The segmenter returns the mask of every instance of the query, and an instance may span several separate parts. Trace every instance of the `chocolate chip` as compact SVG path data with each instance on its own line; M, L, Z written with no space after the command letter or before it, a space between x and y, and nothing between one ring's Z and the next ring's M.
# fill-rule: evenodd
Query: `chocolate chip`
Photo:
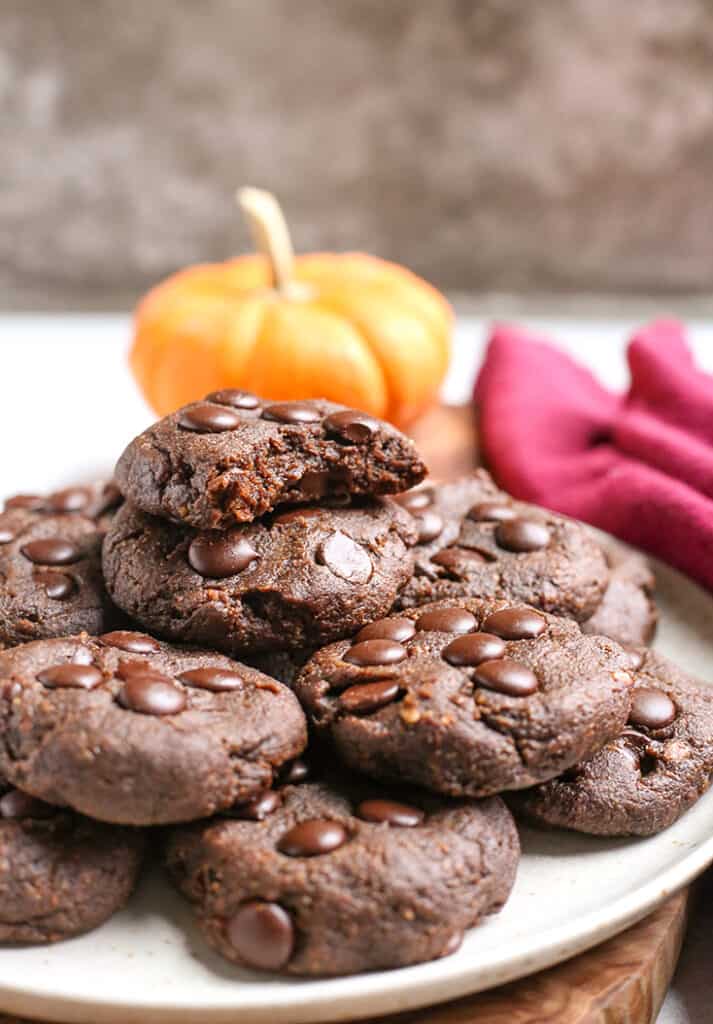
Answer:
M529 668L513 660L503 658L481 663L474 672L474 680L476 684L506 695L517 697L529 696L537 690L539 685L537 677Z
M260 404L260 400L252 393L236 389L223 389L211 393L206 396L206 401L241 409L256 409Z
M301 783L310 776L311 772L309 764L303 758L297 758L290 763L283 771L280 778L280 782L285 785Z
M416 628L420 631L428 631L467 634L477 629L477 620L470 612L465 609L457 607L448 607L430 611L422 614L416 621Z
M450 664L456 666L476 666L483 662L498 659L504 656L506 649L504 641L499 637L492 634L480 632L458 637L449 643L442 652L442 657Z
M91 690L97 687L103 680L102 672L94 666L75 663L65 663L40 671L35 678L46 688L71 688Z
M117 485L111 480L102 487L101 498L99 513L104 512L120 504L123 499L123 496Z
M266 790L247 802L235 806L225 813L231 817L244 820L262 821L276 810L280 805L282 801L281 795L276 790Z
M316 553L317 562L324 565L336 576L350 583L357 584L365 584L371 577L373 570L371 559L364 548L341 531L336 531L319 544Z
M226 934L229 942L243 963L249 967L265 970L278 970L284 967L291 957L295 940L293 923L290 914L278 903L253 900L243 904L227 923Z
M435 493L431 487L424 487L405 492L394 496L394 500L404 508L413 513L424 509L433 504Z
M421 809L406 804L384 799L371 799L360 802L356 810L357 816L367 821L377 823L387 823L393 827L415 827L423 822L425 815Z
M645 655L643 650L631 647L624 647L627 662L626 666L630 671L637 671L642 667Z
M517 518L517 513L512 507L498 502L482 502L472 507L468 513L467 517L477 522L482 521L505 522L511 521Z
M119 630L106 633L99 637L100 642L106 646L115 647L130 653L156 653L160 651L160 643L153 638L143 633Z
M354 639L355 643L376 639L385 639L401 643L410 639L415 633L415 625L412 619L406 618L387 618L378 620L362 628L356 635Z
M17 509L23 509L33 511L42 511L45 507L45 498L39 495L33 494L17 494L5 500L4 507L6 510Z
M49 512L57 514L66 514L79 512L86 508L89 503L91 497L91 493L87 488L77 487L70 487L50 494L46 500L46 507Z
M632 702L629 723L638 727L654 730L663 728L671 724L675 719L677 711L674 703L664 691L655 688L642 687L632 690Z
M311 470L306 472L300 477L299 482L300 488L305 496L310 500L318 500L323 498L328 494L330 482L333 478L332 473L327 470Z
M190 431L201 433L218 433L235 429L241 424L241 418L235 413L221 405L204 402L183 410L179 413L177 421L179 426Z
M116 675L123 680L127 680L132 676L136 675L157 674L157 670L154 670L149 662L145 660L131 660L121 659L116 670Z
M464 932L454 932L448 939L440 955L441 959L454 954L461 946L464 938Z
M25 793L15 789L11 789L0 798L0 818L5 819L42 819L54 816L57 812L57 808Z
M46 595L51 599L58 600L63 600L69 597L76 591L77 587L76 581L72 578L63 573L44 570L38 570L33 573L33 579L36 584L44 587Z
M10 543L14 539L15 535L12 531L2 528L4 529L0 529L0 545Z
M240 535L238 531L221 533L217 532L198 534L191 543L188 549L188 561L193 569L202 576L210 578L224 578L241 572L259 557L252 545Z
M327 431L353 443L358 444L368 442L378 427L378 422L366 414L355 410L344 410L328 415L323 422Z
M343 660L359 666L378 666L395 664L403 660L407 655L406 649L398 642L382 638L377 638L358 642L343 656Z
M454 577L458 579L464 578L473 570L474 566L479 566L488 561L494 560L491 555L478 550L467 549L460 547L446 547L431 557L431 562L443 568Z
M125 682L118 696L119 703L125 708L140 713L159 716L176 714L184 710L187 704L186 694L168 677L156 672L148 671L144 673L131 673Z
M82 557L82 553L79 547L72 542L55 537L31 541L21 547L21 552L27 559L36 564L49 565L62 565L74 563Z
M490 614L483 623L483 630L512 641L535 638L547 630L547 621L536 612L526 607L508 607Z
M306 506L293 509L275 516L273 523L281 524L321 517L324 513L324 509Z
M297 824L282 836L277 844L278 850L284 854L295 857L309 857L325 854L333 851L344 845L348 840L348 834L344 826L337 822L325 819L312 819Z
M369 713L392 702L399 694L399 683L391 680L384 680L370 683L353 685L344 690L339 697L339 707L348 714Z
M220 667L204 667L185 671L178 676L179 680L187 685L214 692L232 691L244 687L244 681L238 672Z
M427 510L415 517L418 533L418 543L422 544L426 544L431 542L441 535L445 526L444 521L440 514L431 510Z
M312 423L322 420L322 414L315 408L305 404L295 402L293 403L283 403L268 405L261 414L264 419L290 424Z
M544 548L549 544L551 537L549 529L541 523L521 518L516 518L509 521L501 522L495 532L496 541L502 548L517 553L534 551Z

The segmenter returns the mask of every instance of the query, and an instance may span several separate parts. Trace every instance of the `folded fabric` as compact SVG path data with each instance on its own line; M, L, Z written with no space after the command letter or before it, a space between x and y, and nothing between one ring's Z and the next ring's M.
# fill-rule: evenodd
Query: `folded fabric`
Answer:
M591 523L655 555L713 588L713 377L697 369L686 344L682 326L672 321L658 321L635 333L627 351L632 383L626 396L610 394L590 373L560 351L514 326L495 327L474 391L479 408L480 443L485 459L498 482L513 494Z

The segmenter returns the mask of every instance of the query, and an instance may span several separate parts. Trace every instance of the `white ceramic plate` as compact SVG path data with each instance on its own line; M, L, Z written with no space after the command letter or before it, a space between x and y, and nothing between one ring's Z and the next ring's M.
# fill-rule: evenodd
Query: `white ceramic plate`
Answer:
M7 1011L89 1024L166 1024L170 1022L303 1024L400 1011L488 988L553 964L598 943L642 917L713 861L713 789L679 822L659 836L644 840L605 840L563 833L522 830L524 854L513 894L502 914L469 933L458 953L446 959L410 968L333 980L299 981L273 978L236 969L211 953L192 923L191 911L157 874L146 879L128 908L95 933L51 947L0 950L0 1006ZM713 599L689 581L665 566L657 566L662 621L656 646L698 675L713 676Z

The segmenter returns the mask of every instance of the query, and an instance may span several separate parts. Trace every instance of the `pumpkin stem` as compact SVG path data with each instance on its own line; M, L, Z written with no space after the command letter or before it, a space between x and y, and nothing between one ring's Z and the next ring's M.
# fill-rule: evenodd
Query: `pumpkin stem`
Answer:
M256 247L268 260L273 280L273 287L282 295L289 296L293 290L293 275L294 253L287 224L280 206L274 195L267 191L250 187L242 187L236 193L236 200L243 213L247 218Z

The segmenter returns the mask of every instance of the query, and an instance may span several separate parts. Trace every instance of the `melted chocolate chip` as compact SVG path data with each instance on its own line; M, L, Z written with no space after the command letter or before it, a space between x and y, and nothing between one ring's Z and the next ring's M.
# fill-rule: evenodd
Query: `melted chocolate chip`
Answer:
M79 487L70 487L50 494L46 500L46 507L49 512L56 514L66 514L79 512L86 508L90 501L91 497L91 493L87 488Z
M424 509L433 504L435 495L432 487L424 487L405 492L394 496L394 500L404 508L413 513Z
M516 518L511 520L500 523L496 530L495 535L498 544L504 549L518 553L530 552L544 548L549 544L551 537L549 529L543 524L531 520Z
M333 851L344 845L348 840L349 836L344 826L339 823L326 819L312 819L297 824L282 836L277 844L278 850L284 854L295 857L310 857L325 854Z
M393 827L414 827L419 825L423 822L425 815L421 809L406 804L384 799L369 799L361 802L356 809L357 816L367 821L375 823L387 823Z
M501 503L492 501L477 504L470 509L467 517L472 520L478 522L482 521L503 522L511 521L517 518L517 513L512 507Z
M240 417L235 413L221 405L204 402L183 410L178 415L178 425L184 429L200 433L218 433L236 429L241 423Z
M343 691L339 698L340 709L349 714L370 713L392 702L399 694L399 683L391 680L384 680L370 683L352 685Z
M508 607L490 614L483 623L483 630L511 641L536 638L547 630L547 623L543 616L526 607Z
M458 637L449 643L442 652L442 657L450 664L456 666L474 666L503 657L506 650L506 645L500 637L487 633L474 633Z
M57 812L57 808L16 789L12 789L0 798L0 818L5 819L44 819L54 816Z
M415 625L412 619L406 618L387 618L378 620L362 628L356 635L354 639L355 643L376 639L384 639L402 643L412 638L415 633Z
M336 531L319 544L316 553L316 559L318 563L324 565L336 576L350 583L357 584L365 584L371 577L373 570L371 559L365 549L341 531Z
M674 721L677 713L676 706L666 693L656 688L640 687L632 691L632 702L629 723L637 727L654 730L664 728Z
M119 704L125 708L139 713L158 716L177 714L184 710L187 704L186 694L168 677L156 672L148 671L144 673L130 673L118 696Z
M31 541L21 547L21 552L27 559L36 564L47 565L63 565L75 563L83 556L79 547L72 542L55 537Z
M539 685L537 677L529 668L513 660L503 658L498 660L483 662L476 669L473 677L476 684L508 696L519 697L529 696L537 690Z
M467 549L460 547L446 547L431 557L431 562L443 568L456 579L465 578L469 572L473 571L474 567L493 560L490 555L476 550Z
M102 672L94 666L76 663L65 663L40 671L35 678L44 686L51 689L60 688L70 688L91 690L100 685L103 679Z
M276 790L266 790L247 802L235 806L225 813L231 817L243 820L262 821L275 811L280 805L282 801L281 795Z
M428 631L467 634L477 629L477 620L470 612L465 609L457 607L449 607L447 608L435 609L421 615L416 622L416 628L420 631Z
M323 422L326 430L342 439L358 444L368 442L378 427L378 422L366 414L355 410L345 410L328 415Z
M10 543L14 539L15 535L12 531L2 528L4 529L0 529L0 545Z
M245 683L237 671L215 666L199 668L185 671L179 675L178 679L186 685L214 692L230 691L242 688Z
M444 521L440 514L432 510L427 510L416 516L416 523L418 531L418 543L423 544L428 544L440 536L444 528Z
M217 532L198 534L191 543L188 549L188 562L194 570L204 577L217 579L234 575L244 570L259 557L252 545L239 534L238 530L222 533Z
M249 410L258 408L260 401L254 394L237 389L223 389L214 392L206 396L206 401L236 408Z
M631 647L625 647L627 663L626 667L632 671L637 671L642 667L645 655L644 651Z
M322 419L322 414L315 408L305 404L295 402L293 403L280 403L267 406L262 413L262 418L289 424L298 424L318 422Z
M343 660L359 666L378 666L395 664L403 660L408 655L406 650L400 643L387 639L377 638L358 642L345 653Z
M277 903L253 900L243 904L226 924L226 933L228 940L242 962L249 967L265 970L278 970L284 967L291 957L295 941L294 928L291 917L287 911Z
M160 643L153 638L143 633L119 630L103 634L99 638L100 642L106 646L115 647L129 653L155 653L160 651Z
M57 600L64 600L71 596L77 589L76 581L71 577L63 573L44 570L40 570L33 573L33 579L35 583L44 588L46 594L50 599Z
M310 777L311 771L309 764L303 758L297 758L290 763L282 772L280 780L282 784L286 785L291 784L298 784Z
M274 517L273 523L282 524L314 518L319 518L324 514L324 510L320 508L307 506L295 508Z

